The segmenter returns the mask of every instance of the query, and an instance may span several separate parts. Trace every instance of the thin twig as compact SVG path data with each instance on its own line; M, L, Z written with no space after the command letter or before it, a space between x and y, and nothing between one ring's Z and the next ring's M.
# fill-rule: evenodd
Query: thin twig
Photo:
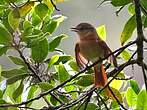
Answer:
M53 1L54 0L50 0L54 8L58 11L60 11L56 6Z
M106 110L110 110L109 109L107 106L107 105L101 96L95 91L95 92L100 99L104 105Z
M142 69L144 80L146 89L147 91L147 78L145 70L144 64L142 64Z
M131 80L133 77L134 76L127 78L121 78L117 77L114 79L119 80Z
M109 86L108 87L108 88L112 95L120 106L125 110L127 110L121 103L115 95Z

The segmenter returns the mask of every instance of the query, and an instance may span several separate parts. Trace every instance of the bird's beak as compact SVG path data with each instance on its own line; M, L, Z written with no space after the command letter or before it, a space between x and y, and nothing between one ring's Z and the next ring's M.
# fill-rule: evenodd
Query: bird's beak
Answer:
M71 31L78 32L80 31L76 28L71 28L70 27Z

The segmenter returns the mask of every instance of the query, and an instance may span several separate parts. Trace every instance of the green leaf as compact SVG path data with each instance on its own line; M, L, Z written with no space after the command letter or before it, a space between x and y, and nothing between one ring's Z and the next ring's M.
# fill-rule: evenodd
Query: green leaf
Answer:
M131 56L128 50L126 48L121 54L122 58L127 61L129 60Z
M14 64L19 65L21 65L27 67L27 65L23 62L25 61L21 61L23 60L17 57L12 56L8 56Z
M57 101L52 95L50 98L50 102L55 106L57 105Z
M85 87L92 85L94 83L93 80L93 76L90 74L86 74L88 75L82 75L76 78L77 79L79 80L76 82L77 85Z
M62 35L55 37L49 44L49 52L53 52L55 49L56 48L58 47L62 39L66 38L67 36L63 34Z
M40 19L38 15L37 17L37 15L34 11L32 14L32 25L35 26L39 25L41 23L41 19Z
M124 6L132 2L132 0L112 0L111 2L113 6L117 7L118 6Z
M61 22L62 23L66 17L61 15L58 16L56 17L57 16L52 17L52 20L51 20L43 26L43 29L42 29L44 33L47 32L49 32L51 34L57 29Z
M4 26L3 27L1 23L0 25L0 44L6 44L6 45L11 43L12 37L11 35Z
M7 102L5 100L1 99L0 100L0 105L3 104L7 104ZM0 106L0 110L7 110L7 108L1 107Z
M55 56L52 56L48 64L48 68L51 68L52 64L53 65L58 61L59 57L58 55L53 55Z
M38 82L39 87L44 90L47 91L53 88L53 87L50 83L44 82L40 82L39 84Z
M128 8L128 11L130 15L134 15L135 13L135 8L134 4L130 4Z
M48 6L46 4L42 3L38 4L35 8L35 11L38 16L42 19L47 15L48 11Z
M43 60L47 57L48 53L48 47L49 49L48 40L46 38L43 40L35 43L37 44L31 48L32 52L32 57L34 60L35 61L39 63L44 61Z
M8 21L10 25L13 29L14 30L16 30L19 26L20 20L20 16L18 8L13 9L15 10L10 11L9 15L8 16Z
M19 8L20 17L23 17L27 15L31 10L34 5L34 2L36 1L30 1L26 3L24 4L26 5L23 5L20 7Z
M102 40L105 41L106 39L106 32L105 25L102 25L96 28L97 33Z
M145 17L144 24L144 28L146 28L147 26L147 17Z
M77 65L76 61L73 60L69 62L70 67L75 71L78 71L79 70Z
M2 99L3 95L3 93L1 89L0 91L0 99Z
M87 107L88 108L84 109L85 108L85 104L82 105L79 110L97 110L98 107L96 107L98 106L93 103L88 103ZM76 108L74 109L76 110ZM99 109L98 108L98 110L99 110Z
M24 87L24 86L23 82L21 82L18 88L14 91L12 95L13 99L17 102L21 102L21 95L23 91Z
M126 95L126 99L129 106L130 107L134 107L136 105L137 101L137 95L132 88L129 87L127 90Z
M63 64L67 62L68 62L68 61L73 59L73 57L69 55L62 55L61 57L60 55L58 61L53 64L55 65L59 65L60 62L64 63ZM50 62L51 58L50 58L46 60L47 63Z
M140 0L140 4L147 10L147 1L145 0Z
M125 25L123 30L121 34L120 41L121 41L121 45L122 45L130 39L136 27L136 22L135 15L133 16L129 19Z
M23 29L26 30L32 27L31 22L26 20L23 22Z
M117 101L112 101L111 106L112 110L120 110L120 106L118 105Z
M147 108L147 93L145 89L144 89L140 91L137 98L137 106L136 110L146 110Z
M52 34L56 29L58 25L58 22L54 20L50 21L48 21L50 22L44 25L42 31L43 29L44 34L46 32L49 32L49 34Z
M36 92L38 88L37 86L31 86L28 93L27 100L31 99L31 98L35 97ZM28 105L27 103L27 106L31 106L32 102L31 101Z
M7 71L3 71L1 72L1 76L6 77L4 78L9 78L20 75L29 74L25 72L27 72L27 71L23 69L25 68L19 68L21 69L12 69Z
M69 76L70 77L68 72L62 63L61 63L57 66L58 72L58 76L59 80L61 83L67 80L68 78L69 80Z
M1 57L4 53L5 55L8 49L8 47L6 46L0 46L0 55Z
M8 80L7 78L7 85L10 85L14 83L19 80L25 79L28 75L29 74L25 74L23 75L19 75L12 77L11 76Z
M130 80L130 85L132 89L133 89L136 94L138 94L140 91L138 84L136 80Z

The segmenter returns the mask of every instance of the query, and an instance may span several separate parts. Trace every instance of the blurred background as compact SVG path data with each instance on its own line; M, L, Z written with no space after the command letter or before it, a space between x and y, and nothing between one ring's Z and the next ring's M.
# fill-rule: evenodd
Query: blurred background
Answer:
M101 0L68 0L68 1L57 5L57 7L62 11L56 11L55 14L61 14L65 16L67 16L67 18L60 26L54 35L54 36L60 34L60 33L64 33L68 35L69 37L62 42L59 48L63 49L66 54L73 55L74 57L74 50L75 44L78 39L78 38L77 34L71 31L70 30L71 27L75 27L78 24L82 22L87 22L92 24L96 27L102 25L106 25L107 37L106 41L112 50L115 50L121 47L120 42L120 35L126 22L129 18L130 16L127 11L127 7L119 13L119 17L118 15L117 17L115 13L118 8L116 8L112 7L110 3L104 3L102 6L98 7L98 5L103 1ZM135 66L134 69L134 71L131 70L133 69L129 67L125 69L125 72L127 75L134 76L134 77L138 82L139 80L140 87L142 87L143 81L141 68L137 66ZM0 57L0 63L3 67L4 68L8 68L8 69L13 67L12 63L5 57ZM134 31L133 37L136 38L136 34Z

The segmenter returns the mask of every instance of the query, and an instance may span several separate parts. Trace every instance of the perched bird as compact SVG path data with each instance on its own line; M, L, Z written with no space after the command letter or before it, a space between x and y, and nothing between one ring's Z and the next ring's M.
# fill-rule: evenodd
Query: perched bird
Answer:
M75 49L75 55L77 64L80 69L82 69L86 67L89 62L94 63L100 59L103 58L112 52L105 42L100 38L96 31L96 30L91 24L87 23L80 23L80 24L75 27L76 28L71 28L73 32L74 31L78 33L80 39L79 40L76 44ZM98 64L94 66L94 83L97 88L100 87L104 87L107 83L108 82L107 75L104 68L103 62L99 62ZM113 62L115 66L117 65L116 60L114 55L112 55L109 57L111 62L113 61Z

